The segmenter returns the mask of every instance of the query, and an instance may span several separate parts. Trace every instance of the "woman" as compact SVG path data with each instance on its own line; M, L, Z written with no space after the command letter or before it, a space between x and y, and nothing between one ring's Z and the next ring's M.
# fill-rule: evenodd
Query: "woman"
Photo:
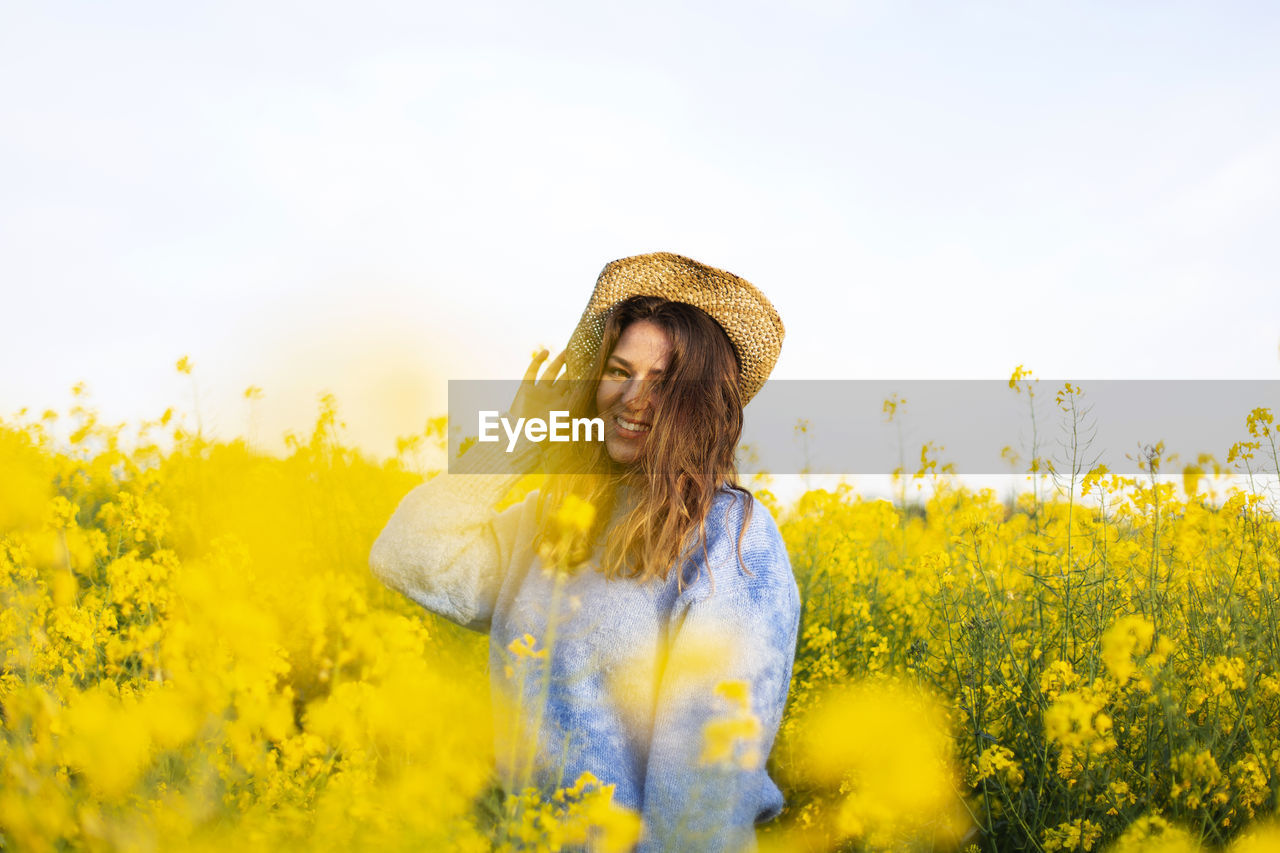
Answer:
M443 473L410 492L371 549L371 568L383 582L455 623L490 632L499 768L509 793L531 783L547 789L571 784L585 771L614 788L614 801L637 811L643 820L642 850L735 850L754 845L753 825L777 816L784 799L764 768L785 705L795 647L800 601L786 551L772 516L736 483L734 454L742 429L742 408L764 383L779 353L784 328L772 306L756 288L736 276L677 255L659 252L607 264L566 351L537 373L548 353L535 356L507 417L545 416L551 409L604 419L604 442L524 443L511 455L503 444L476 444L455 464L454 471L511 470L511 474ZM548 485L501 513L493 508L521 474L542 464Z

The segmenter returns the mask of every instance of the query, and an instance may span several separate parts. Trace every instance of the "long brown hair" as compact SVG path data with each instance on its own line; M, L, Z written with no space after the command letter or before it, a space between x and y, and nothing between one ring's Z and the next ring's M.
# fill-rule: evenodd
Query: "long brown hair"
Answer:
M585 561L604 538L600 569L609 577L666 578L672 567L678 570L699 547L708 572L706 519L718 491L725 486L739 493L745 504L744 524L737 541L738 563L747 571L741 555L742 539L752 514L752 493L737 482L735 451L744 425L739 358L724 330L710 315L694 306L653 296L634 296L616 305L605 320L600 348L588 374L572 386L569 403L572 417L596 417L596 391L609 357L626 328L639 320L651 321L665 331L673 345L666 368L652 395L654 409L651 430L638 460L630 466L612 461L603 442L574 442L549 445L547 460L549 475L539 500L539 548L544 557L573 565ZM594 524L579 536L568 537L554 510L564 505L572 495L596 507ZM622 493L628 494L630 509L621 519L612 519ZM677 583L682 589L686 581L682 571Z

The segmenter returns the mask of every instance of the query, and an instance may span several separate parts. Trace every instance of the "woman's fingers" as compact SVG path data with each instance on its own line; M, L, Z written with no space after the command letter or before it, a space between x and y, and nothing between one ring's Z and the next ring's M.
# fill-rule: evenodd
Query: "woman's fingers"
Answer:
M524 381L536 381L538 367L541 362L546 359L549 353L548 349L542 348L534 353L530 364L524 376Z
M556 358L549 362L543 374L543 379L549 381L553 382L558 378L561 371L567 360L567 350L563 350Z
M539 368L549 356L549 350L542 348L534 352L519 389L510 410L515 416L545 416L547 411L562 403L561 399L567 392L567 384L559 382L560 374L567 361L567 350L563 351L548 363L542 371L542 377L538 376Z

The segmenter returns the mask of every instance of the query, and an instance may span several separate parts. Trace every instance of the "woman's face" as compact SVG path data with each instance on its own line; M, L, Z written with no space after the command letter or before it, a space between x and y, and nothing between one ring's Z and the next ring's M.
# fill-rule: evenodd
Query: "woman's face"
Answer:
M669 336L659 325L647 320L639 320L627 326L607 360L596 393L597 414L605 420L605 447L613 461L622 464L631 464L639 458L652 425L653 407L650 393L655 382L667 368L672 346Z

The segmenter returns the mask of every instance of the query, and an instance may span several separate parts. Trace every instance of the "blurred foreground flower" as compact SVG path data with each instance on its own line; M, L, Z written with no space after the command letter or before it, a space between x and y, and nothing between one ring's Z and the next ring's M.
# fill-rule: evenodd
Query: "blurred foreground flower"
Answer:
M1229 853L1272 853L1280 849L1280 823L1272 822L1265 825L1251 828L1238 837L1229 849Z
M596 508L590 503L582 499L576 495L570 494L555 512L555 519L557 523L565 528L581 533L589 532L595 520Z
M868 847L898 849L915 844L943 847L955 844L970 825L958 791L946 718L939 705L928 695L890 682L869 682L838 688L826 694L800 723L796 766L791 771L800 775L796 782L817 785L834 793L839 801L828 814L835 839L857 839Z
M750 699L750 684L745 681L724 681L717 686L716 696L725 701L728 707L727 712L707 723L704 729L704 743L700 761L704 764L735 764L745 769L754 769L758 767L761 759L759 742L762 727L758 718L751 710Z
M1197 853L1201 848L1189 832L1171 824L1162 817L1152 815L1137 819L1128 827L1114 846L1110 849L1110 853Z

